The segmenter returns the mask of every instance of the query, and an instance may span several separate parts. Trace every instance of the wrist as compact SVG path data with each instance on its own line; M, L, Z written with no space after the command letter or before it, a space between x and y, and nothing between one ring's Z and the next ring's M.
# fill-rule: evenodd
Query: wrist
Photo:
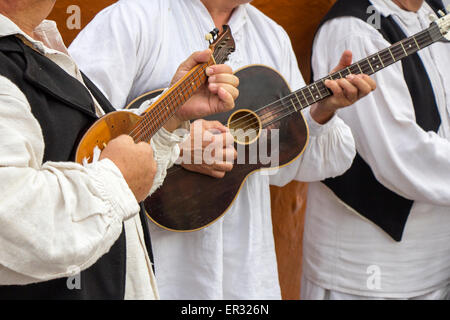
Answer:
M183 121L181 121L175 114L173 117L168 120L164 126L164 128L168 131L172 133L173 132L177 129L182 125Z
M314 120L315 121L320 124L324 124L331 120L334 116L336 112L336 109L327 106L320 102L312 106L310 110L311 116Z

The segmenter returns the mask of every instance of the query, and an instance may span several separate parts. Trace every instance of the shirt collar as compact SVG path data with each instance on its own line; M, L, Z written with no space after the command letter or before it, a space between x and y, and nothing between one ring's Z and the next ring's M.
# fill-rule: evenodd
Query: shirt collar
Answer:
M230 27L233 34L238 33L241 29L246 23L248 18L247 7L250 4L243 4L235 8L232 14L228 23ZM207 9L204 5L201 0L195 0L194 3L211 21L212 25L213 23L212 19Z
M0 15L0 37L4 37L14 35L18 37L31 47L43 54L59 52L67 53L67 49L59 32L55 21L45 20L34 30L36 34L42 41L34 39L21 30L16 24L7 17L1 14Z
M232 15L229 21L230 29L231 27L232 32L236 33L240 32L240 31L247 22L248 16L247 8L249 4L243 4L241 5L240 5L234 10Z
M418 19L419 15L423 15L429 13L429 8L425 1L421 8L416 12L418 13L405 10L401 8L391 0L369 0L383 16L387 17L391 15L395 16L399 19L406 25L417 24Z

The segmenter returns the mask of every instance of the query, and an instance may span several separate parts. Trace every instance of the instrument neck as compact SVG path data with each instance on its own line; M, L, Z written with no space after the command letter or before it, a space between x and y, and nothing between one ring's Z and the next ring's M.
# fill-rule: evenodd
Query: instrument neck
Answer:
M325 86L325 80L336 80L344 78L351 74L364 74L371 75L424 48L442 39L439 28L435 23L427 29L420 32L393 45L332 74L329 75L301 89L296 91L274 103L271 104L264 108L266 114L267 109L273 109L270 118L266 116L263 125L266 127L286 117L295 112L299 112L315 103L332 96L332 91Z
M327 80L336 80L344 78L351 74L363 74L371 75L401 60L406 57L411 55L441 39L441 35L437 25L432 25L431 27L378 52L347 67L317 81L308 86L293 93L294 96L299 96L297 108L303 109L332 95L332 92L323 84Z
M212 57L209 62L199 65L195 67L169 89L154 103L144 112L143 117L137 124L132 133L132 136L136 142L149 142L155 133L162 128L165 123L177 112L179 108L187 102L201 86L205 84L207 80L206 69L210 66L216 64Z

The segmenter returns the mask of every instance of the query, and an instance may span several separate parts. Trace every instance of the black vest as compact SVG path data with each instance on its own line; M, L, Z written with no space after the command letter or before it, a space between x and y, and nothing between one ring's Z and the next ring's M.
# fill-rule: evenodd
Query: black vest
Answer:
M404 229L413 204L412 200L404 198L388 189L378 182L368 164L357 154L351 168L341 177L326 179L323 183L331 189L340 199L359 213L380 227L396 241L401 241ZM432 86L421 59L417 53L402 60L403 72L414 106L417 124L424 130L437 132L440 125L440 118ZM372 5L368 0L338 0L322 21L320 25L332 19L347 16L355 17L367 22L374 12L367 13L368 7ZM389 43L393 44L407 37L402 30L391 16L387 17L381 16L381 29L377 29ZM428 1L435 10L443 8L438 6L439 0Z
M77 144L83 134L97 119L93 101L87 89L78 81L50 60L25 45L14 36L0 38L0 75L9 79L23 92L31 106L31 111L41 126L45 144L44 161L73 161ZM23 286L0 286L0 299L123 299L125 292L126 250L125 232L123 231L119 238L112 247L109 252L102 257L91 267L80 274L81 289L68 289L67 278L60 279ZM86 84L105 112L110 112L115 110L107 100L88 78L84 77Z

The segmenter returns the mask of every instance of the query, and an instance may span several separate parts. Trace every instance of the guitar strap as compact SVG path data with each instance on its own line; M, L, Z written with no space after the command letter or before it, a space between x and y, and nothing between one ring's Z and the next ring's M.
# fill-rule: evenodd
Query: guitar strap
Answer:
M396 241L401 242L404 229L413 204L412 200L406 199L383 186L375 177L368 164L367 164L358 153L351 167L343 176L324 180L323 183L334 192L336 196L363 216L377 225ZM432 86L422 61L417 53L402 60L403 73L413 102L417 123L423 130L437 132L441 122ZM352 16L367 22L374 12L366 9L373 5L367 0L338 0L322 21L319 26L332 19L347 16ZM381 15L381 28L377 29L389 43L393 44L407 37L391 15L387 17ZM440 0L426 1L435 10L444 8Z

